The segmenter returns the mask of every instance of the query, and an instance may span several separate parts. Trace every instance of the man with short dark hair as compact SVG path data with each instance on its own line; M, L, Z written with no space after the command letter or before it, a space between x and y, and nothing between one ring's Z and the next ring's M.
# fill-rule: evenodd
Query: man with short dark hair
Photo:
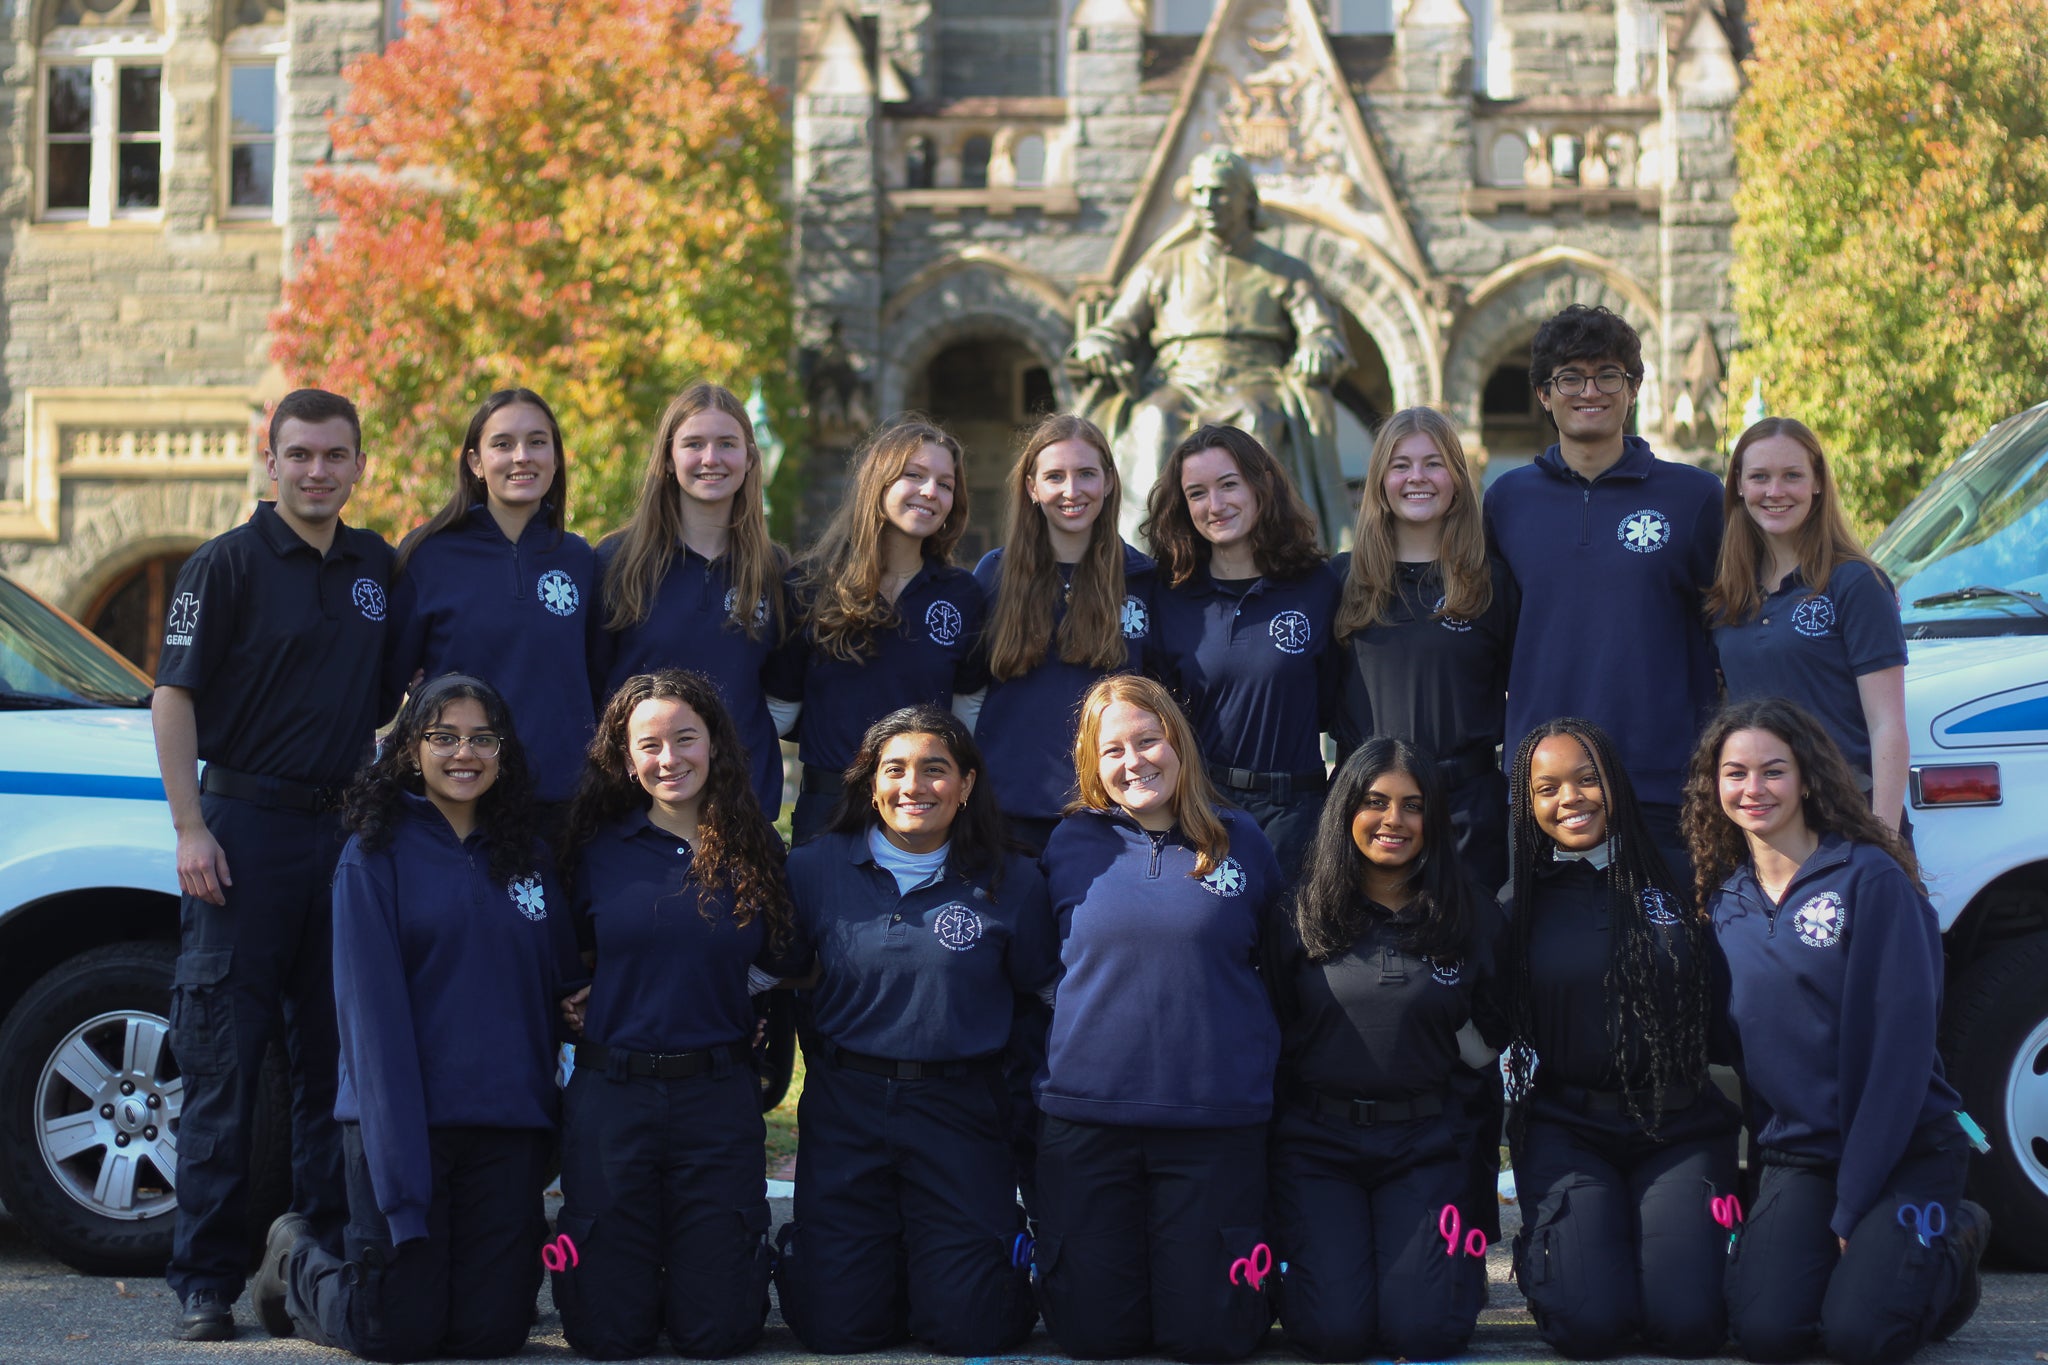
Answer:
M332 976L330 882L343 840L337 812L339 790L369 754L376 724L391 709L378 694L392 550L377 534L342 525L339 515L364 468L359 417L348 399L304 388L281 399L271 418L266 462L278 499L259 503L249 520L200 547L182 568L171 601L152 710L159 764L177 832L182 941L172 992L170 1040L184 1079L176 1186L179 1208L168 1281L184 1305L178 1332L186 1340L224 1340L235 1334L231 1305L244 1286L249 1248L248 1174L250 1139L264 1056L281 1016L292 1069L293 1206L337 1252L346 1215L339 1137L333 1118L338 1047Z
M1487 491L1484 504L1489 543L1517 581L1521 602L1509 677L1505 745L1511 757L1530 728L1554 717L1573 715L1594 720L1613 737L1660 850L1683 885L1690 886L1691 863L1678 832L1679 797L1691 749L1716 701L1713 655L1701 604L1713 578L1723 529L1720 480L1701 469L1656 457L1644 439L1624 432L1642 381L1641 339L1626 321L1606 308L1574 304L1542 324L1532 345L1531 382L1559 437L1532 465L1503 474Z

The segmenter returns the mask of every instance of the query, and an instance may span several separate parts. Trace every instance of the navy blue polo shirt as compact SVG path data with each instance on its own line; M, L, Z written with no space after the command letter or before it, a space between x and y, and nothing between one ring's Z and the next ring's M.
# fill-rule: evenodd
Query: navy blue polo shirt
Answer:
M994 892L985 874L969 877L949 866L933 883L900 895L894 875L874 863L865 832L831 832L791 852L788 873L801 937L814 949L821 971L817 985L804 993L815 1028L833 1047L892 1060L943 1062L985 1058L1002 1052L1009 1043L1020 997L1035 997L1050 987L1058 974L1057 948L1043 878L1030 860L1009 854Z
M777 667L778 681L801 685L800 758L804 764L837 771L851 762L867 729L877 720L902 707L928 702L949 709L955 695L982 691L988 681L979 643L986 616L986 595L969 571L927 559L896 600L897 626L874 631L867 656L854 663L831 657L816 647L807 630L794 639ZM799 582L799 570L792 570L791 584Z
M588 666L600 612L596 558L581 536L552 530L538 514L528 522L516 544L508 540L486 506L476 506L462 519L415 546L392 589L386 686L401 691L417 669L430 678L455 670L488 680L507 702L533 772L538 800L563 803L574 795L595 721Z
M1081 698L1106 671L1068 662L1059 657L1057 631L1066 614L1074 565L1059 564L1063 595L1053 610L1054 633L1042 662L1019 677L990 680L975 732L998 805L1008 815L1032 819L1058 819L1075 790L1073 750ZM1126 544L1124 550L1125 599L1120 620L1128 654L1122 672L1140 672L1149 638L1154 566L1150 559ZM1004 551L1000 547L987 553L973 573L992 608L998 597Z
M333 886L333 954L341 1039L336 1119L360 1122L377 1202L397 1243L423 1236L434 1183L427 1130L437 1127L553 1129L558 1111L555 1075L557 1002L580 977L565 900L546 869L505 885L489 879L489 848L481 832L459 842L445 818L425 799L407 794L389 844L373 853L353 836L341 852Z
M1739 1043L1745 1092L1764 1117L1756 1136L1762 1147L1839 1162L1831 1230L1845 1238L1875 1203L1915 1136L1938 1124L1953 1127L1959 1096L1946 1080L1935 1042L1943 988L1943 956L1937 916L1897 863L1880 848L1827 834L1775 902L1763 891L1747 861L1730 876L1712 900L1712 921L1729 976L1729 1018Z
M1331 681L1333 626L1342 583L1326 564L1290 581L1261 576L1241 597L1215 584L1206 564L1177 588L1160 583L1153 597L1153 668L1184 706L1208 763L1267 773L1296 773L1322 769L1321 731L1326 691Z
M1757 613L1743 624L1716 624L1712 634L1730 701L1775 697L1793 701L1811 713L1834 738L1853 767L1867 775L1871 767L1870 740L1857 683L1860 676L1907 664L1907 650L1896 593L1882 572L1861 561L1845 561L1832 570L1825 593L1810 590L1796 567L1776 590L1766 594Z
M653 825L640 810L596 832L576 864L572 897L578 943L596 958L583 1038L632 1052L680 1053L751 1041L757 1016L747 988L750 966L780 978L797 972L803 955L793 942L775 951L760 914L738 926L730 887L707 894L691 876L694 851L684 840Z
M620 632L604 632L593 671L600 680L599 707L630 677L668 667L701 672L717 686L747 751L751 783L762 810L771 821L779 815L782 802L782 756L775 724L766 703L771 688L767 672L778 644L778 628L772 605L763 601L754 606L759 635L750 635L732 623L734 590L727 556L711 561L684 546L677 548L645 621ZM622 536L602 540L596 551L601 573L608 572L623 543ZM785 598L784 629L790 621ZM797 699L793 689L784 699Z
M1507 566L1520 598L1509 676L1505 744L1512 755L1529 729L1560 716L1589 717L1610 734L1643 802L1676 805L1693 745L1717 701L1712 649L1703 618L1703 598L1713 579L1722 533L1721 482L1703 470L1655 457L1646 441L1629 436L1621 459L1590 483L1569 468L1554 444L1532 465L1506 472L1487 490L1484 506L1489 543Z
M343 786L369 757L376 727L395 708L397 695L383 690L382 667L388 621L392 549L375 533L339 524L325 556L299 536L268 501L260 501L248 521L203 544L182 566L171 598L156 683L188 689L194 696L199 759L243 773L320 786Z
M1439 759L1492 751L1504 736L1507 682L1518 606L1513 580L1497 561L1488 560L1492 596L1486 610L1471 620L1436 615L1445 597L1438 563L1397 563L1395 589L1382 620L1339 640L1335 647L1339 677L1334 722L1341 749L1347 753L1375 734L1403 738ZM1330 567L1341 583L1351 571L1349 552L1334 558Z
M1206 1128L1264 1123L1271 1111L1280 1031L1257 969L1262 918L1286 885L1269 843L1254 821L1240 811L1220 810L1230 842L1227 856L1204 877L1194 877L1198 853L1176 831L1149 833L1126 813L1087 810L1065 817L1048 841L1043 860L1060 940L1061 975L1044 1071L1034 1087L1043 1113L1099 1125Z

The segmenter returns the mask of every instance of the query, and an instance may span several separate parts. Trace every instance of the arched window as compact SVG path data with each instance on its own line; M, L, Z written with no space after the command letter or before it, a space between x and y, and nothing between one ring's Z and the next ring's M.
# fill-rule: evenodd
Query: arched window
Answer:
M1491 148L1488 181L1494 186L1521 186L1524 182L1524 169L1529 149L1527 141L1522 136L1512 133L1502 133L1495 138Z
M162 73L168 44L152 0L55 0L44 9L44 27L39 40L39 134L36 150L40 216L49 219L77 219L103 225L117 218L156 218L161 213L170 111Z
M966 139L962 147L961 158L961 187L969 189L987 189L989 181L989 165L993 143L988 135L977 134Z
M909 138L905 148L905 188L916 190L933 188L935 181L935 158L932 145L928 138L921 135Z
M230 30L223 44L222 106L226 116L223 122L224 211L227 217L285 222L285 176L281 173L285 140L285 59L289 46L282 0L237 0L232 12Z
M1044 137L1034 134L1019 138L1013 150L1015 173L1015 184L1020 187L1034 188L1044 185L1046 162L1046 142Z

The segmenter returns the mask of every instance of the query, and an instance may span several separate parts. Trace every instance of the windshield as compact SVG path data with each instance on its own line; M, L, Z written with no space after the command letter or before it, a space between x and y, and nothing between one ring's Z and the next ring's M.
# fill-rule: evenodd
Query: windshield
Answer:
M2048 633L2048 526L2048 404L2041 404L1997 425L1922 492L1875 543L1871 552L1896 585L1909 637L1972 634Z
M5 578L0 578L0 709L16 709L26 706L130 706L147 704L151 686L148 678L79 626Z

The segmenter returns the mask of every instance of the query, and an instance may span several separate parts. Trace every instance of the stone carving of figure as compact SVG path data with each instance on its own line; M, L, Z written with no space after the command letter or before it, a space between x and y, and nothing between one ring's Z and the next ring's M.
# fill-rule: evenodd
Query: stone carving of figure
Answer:
M1330 546L1353 519L1337 453L1332 382L1352 364L1339 317L1304 262L1257 241L1259 199L1248 163L1233 151L1213 150L1198 155L1190 170L1190 198L1199 232L1195 238L1161 252L1127 276L1107 314L1081 334L1067 354L1066 365L1077 381L1093 380L1082 396L1082 409L1111 435L1124 487L1124 535L1133 541L1153 482L1175 445L1202 423L1224 422L1254 433L1289 470Z

